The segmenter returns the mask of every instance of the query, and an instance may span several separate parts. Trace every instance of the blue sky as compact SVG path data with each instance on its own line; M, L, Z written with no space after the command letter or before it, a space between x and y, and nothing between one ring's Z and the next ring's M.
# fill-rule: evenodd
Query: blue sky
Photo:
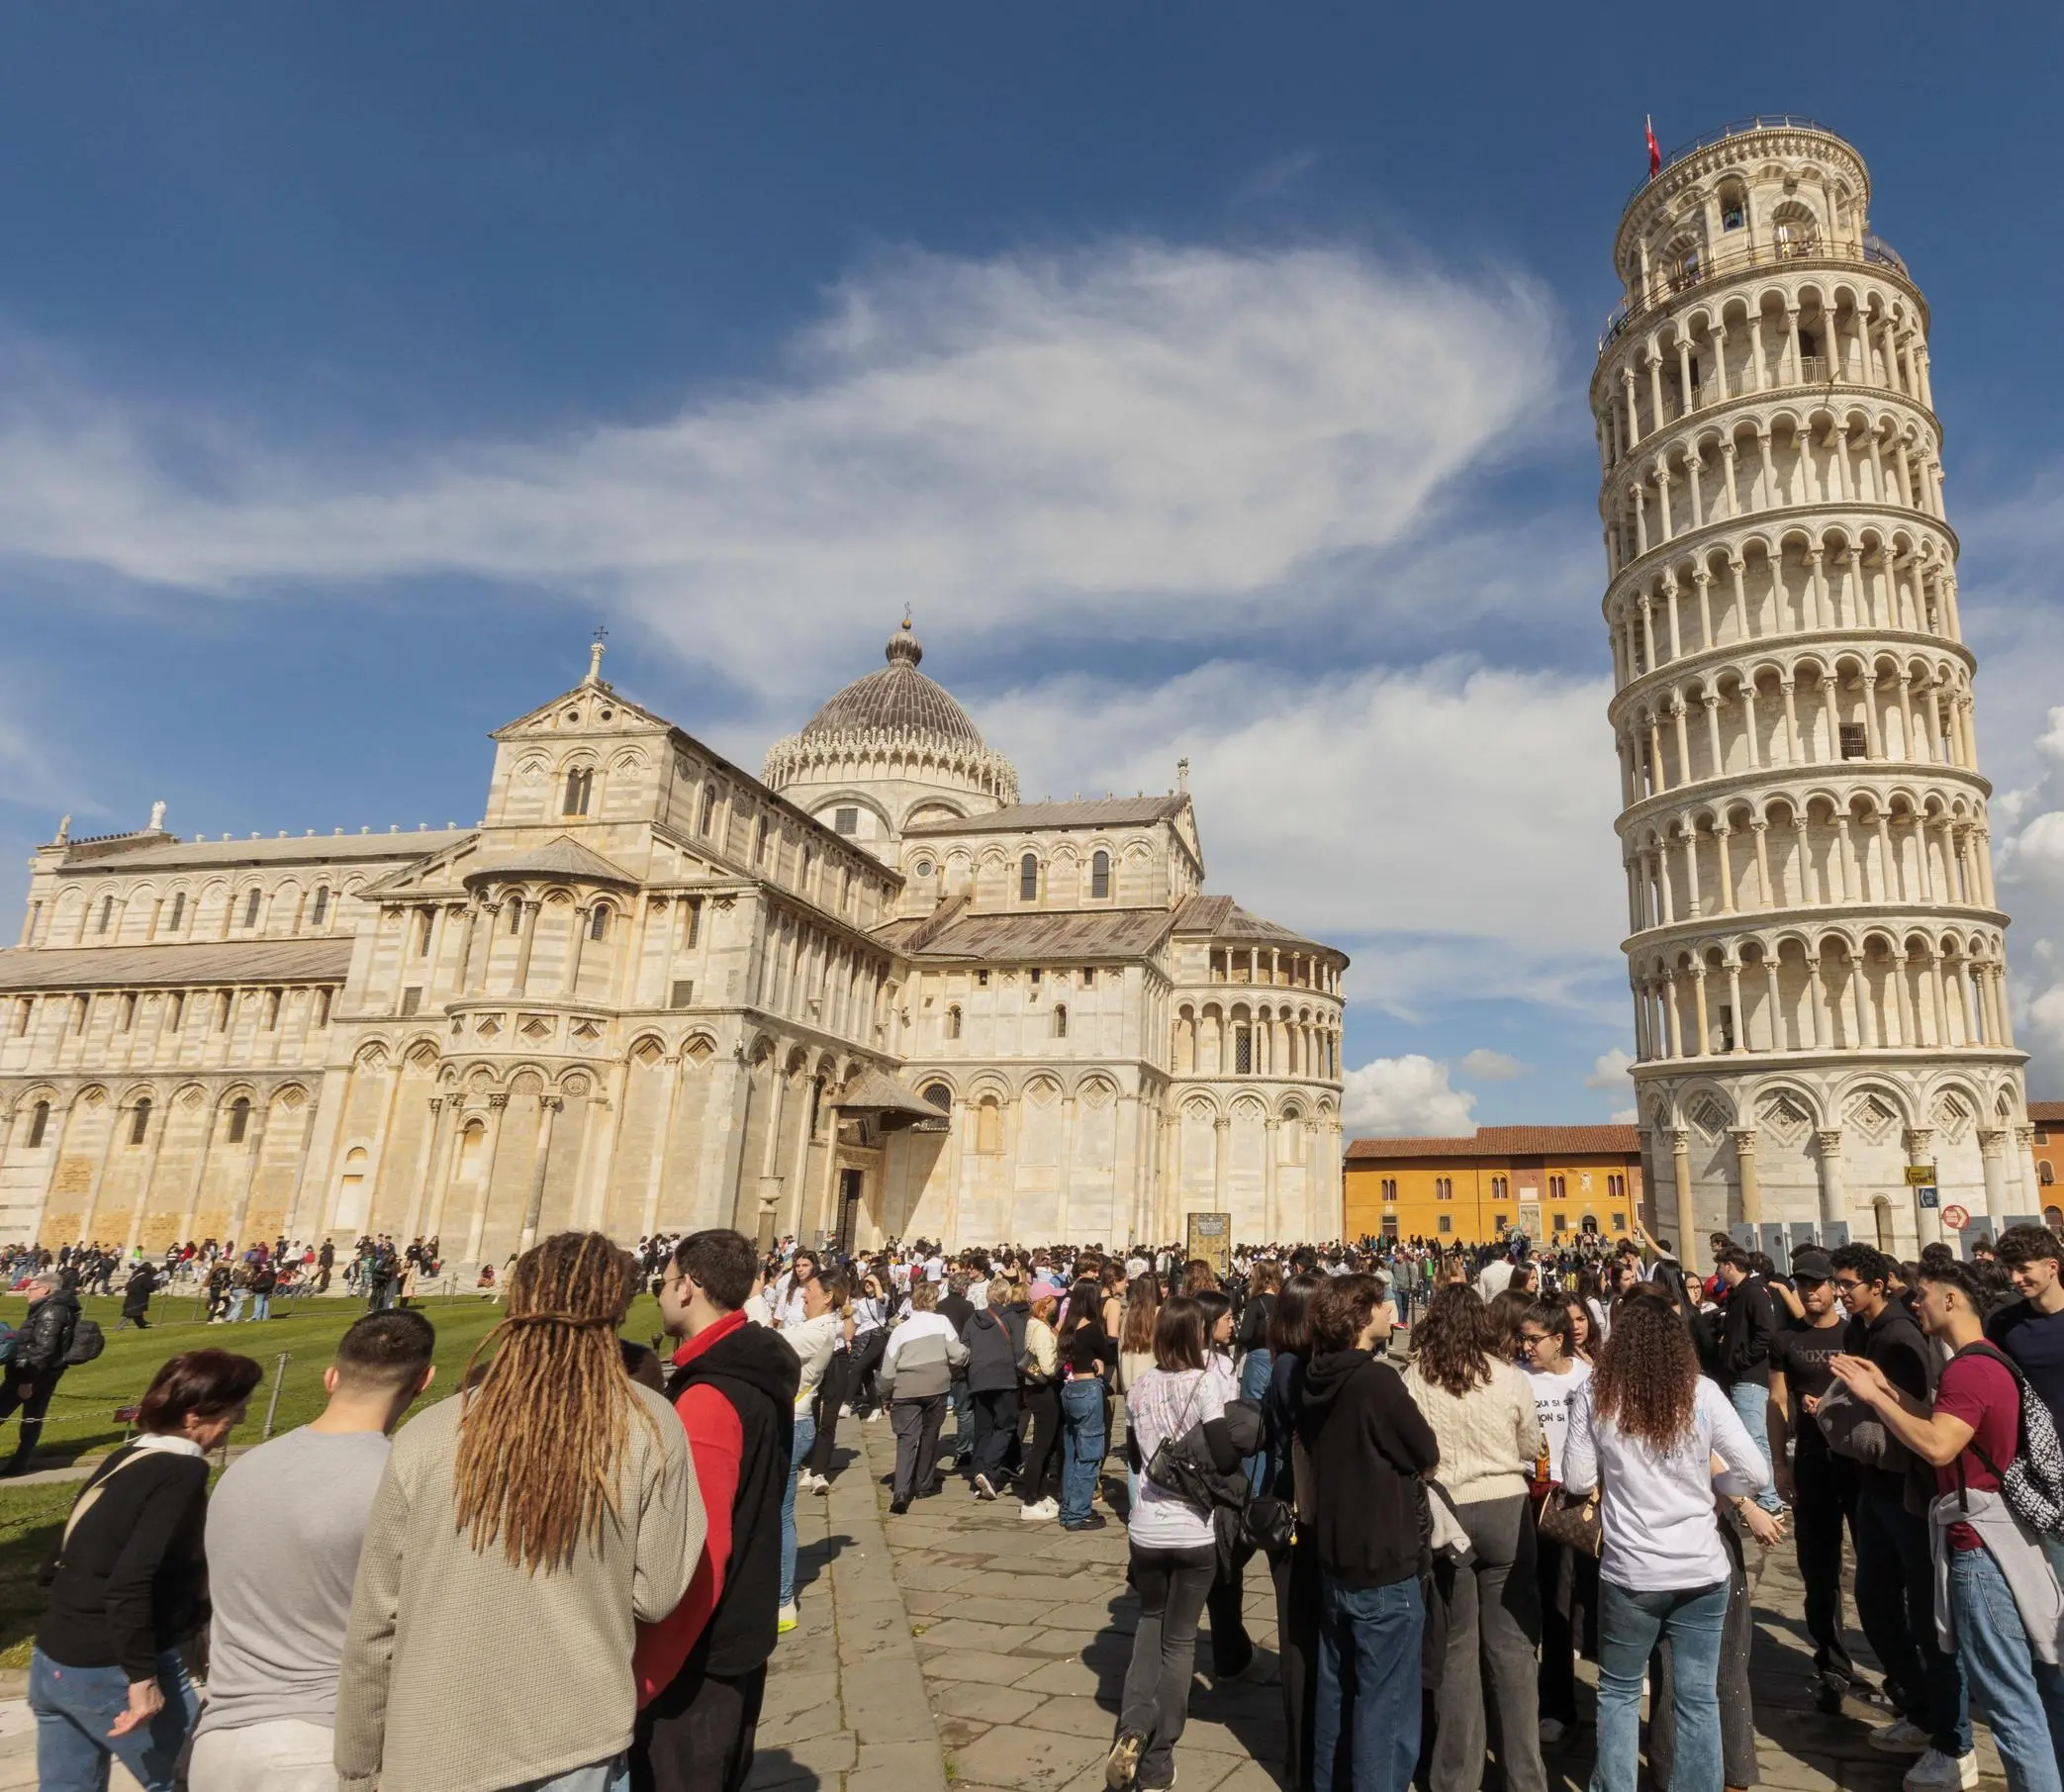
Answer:
M87 833L139 824L159 797L182 833L477 819L492 728L572 681L604 616L616 683L747 763L862 670L909 601L935 671L1017 764L1027 794L1167 787L1189 755L1214 887L1352 950L1351 1111L1366 1128L1605 1117L1628 1102L1610 1056L1628 1044L1592 437L1583 396L1619 208L1643 172L1642 112L1666 146L1751 111L1809 113L1855 141L1873 169L1875 222L1928 297L1967 625L1983 656L1980 716L2033 1093L2064 1093L2064 727L2057 723L2064 490L2052 419L2064 365L2052 111L2064 30L2053 7L1905 8L1773 19L1602 7L837 7L196 6L0 11L0 844L17 860L68 810Z

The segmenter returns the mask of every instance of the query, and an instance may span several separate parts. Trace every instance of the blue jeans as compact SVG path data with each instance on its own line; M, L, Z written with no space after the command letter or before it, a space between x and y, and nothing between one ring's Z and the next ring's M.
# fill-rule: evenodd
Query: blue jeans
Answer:
M248 1297L248 1290L243 1288L232 1288L225 1322L234 1324L241 1321L244 1306Z
M1088 1520L1105 1447L1105 1387L1100 1378L1079 1375L1065 1382L1060 1390L1064 1452L1059 1519L1064 1525Z
M1950 1552L1950 1596L1959 1655L1973 1692L1987 1709L2011 1792L2061 1792L2059 1760L2064 1760L2064 1673L2058 1666L2034 1662L2015 1598L1998 1563L1989 1551L1981 1549Z
M1268 1389L1273 1359L1271 1350L1262 1347L1250 1351L1243 1364L1240 1386L1241 1397L1260 1406ZM1243 1466L1252 1492L1259 1495L1267 1488L1271 1467L1268 1451L1264 1447L1245 1459Z
M1767 1462L1771 1454L1767 1430L1768 1386L1743 1381L1730 1388L1731 1402ZM1767 1478L1755 1496L1757 1503L1767 1511L1778 1512L1784 1508L1772 1481Z
M800 1412L796 1415L789 1472L782 1506L780 1603L785 1606L794 1604L797 1540L795 1514L799 1470L815 1441L816 1425L813 1414Z
M269 1318L269 1293L260 1291L253 1294L252 1307L249 1318L255 1321L261 1321Z
M1421 1740L1421 1657L1426 1609L1416 1575L1374 1589L1349 1586L1322 1568L1317 1682L1313 1727L1313 1785L1331 1788L1336 1782L1336 1756L1343 1743L1343 1719L1352 1713L1348 1739L1354 1792L1409 1792Z
M1646 1669L1657 1641L1666 1635L1671 1643L1674 1689L1675 1750L1671 1792L1722 1792L1723 1756L1717 1683L1728 1598L1727 1582L1691 1589L1638 1592L1601 1578L1596 1758L1589 1792L1635 1792L1639 1769L1639 1718Z
M165 1651L158 1658L158 1678L165 1706L147 1726L111 1738L107 1732L128 1706L129 1674L120 1666L76 1668L53 1661L39 1648L33 1651L28 1703L37 1720L38 1785L46 1792L106 1792L110 1756L120 1759L146 1792L172 1792L176 1760L198 1714L198 1699L177 1651Z

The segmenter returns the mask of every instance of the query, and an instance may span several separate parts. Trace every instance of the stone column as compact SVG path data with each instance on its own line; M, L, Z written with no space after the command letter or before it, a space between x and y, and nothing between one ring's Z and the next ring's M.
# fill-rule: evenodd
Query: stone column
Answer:
M466 1119L463 1094L454 1094L449 1101L452 1123L450 1140L441 1172L438 1176L424 1224L424 1236L441 1238L444 1204L455 1177L466 1129Z
M1752 1128L1736 1128L1730 1131L1736 1151L1741 1216L1744 1223L1759 1224L1762 1217L1756 1156L1756 1131Z
M548 1093L540 1096L540 1115L532 1179L517 1248L519 1256L534 1246L544 1197L550 1151L556 1117L563 1105L563 1097Z
M678 1050L667 1059L667 1089L660 1132L653 1144L642 1204L640 1234L649 1237L654 1232L666 1155L670 1143L682 1075L683 1054ZM749 1071L746 1080L749 1088Z
M165 1111L158 1116L154 1132L146 1132L145 1153L140 1176L129 1234L125 1244L125 1252L133 1251L140 1242L141 1228L149 1201L155 1166L162 1144L171 1124L171 1116L168 1103ZM0 1128L0 1146L5 1144L5 1130Z
M1689 1134L1687 1129L1675 1128L1668 1131L1672 1153L1676 1207L1679 1261L1689 1271L1695 1267L1696 1224L1689 1155Z
M505 1091L488 1095L487 1137L482 1152L483 1163L480 1186L469 1222L467 1246L462 1260L478 1267L491 1194L503 1120L510 1098Z
M1265 1188L1264 1227L1266 1238L1271 1241L1278 1237L1282 1229L1280 1224L1278 1182L1278 1161L1280 1120L1276 1115L1270 1114L1265 1118Z
M1910 1167L1928 1167L1939 1177L1939 1170L1933 1159L1933 1128L1909 1128L1906 1134L1907 1161ZM1941 1192L1937 1183L1936 1208L1926 1209L1920 1206L1918 1187L1913 1196L1918 1241L1923 1246L1940 1241L1942 1231L1940 1215ZM1993 1177L1989 1171L1988 1181L1989 1187Z
M250 1199L256 1177L261 1165L262 1153L271 1107L269 1095L261 1100L254 1098L251 1129L246 1148L246 1160L241 1179L241 1185L228 1225L228 1236L239 1244L243 1243Z
M1981 1148L1987 1212L1993 1222L1996 1236L2004 1228L2007 1208L2004 1150L2009 1134L2005 1128L1981 1128L1977 1136Z
M1824 1224L1840 1223L1847 1218L1841 1169L1841 1133L1839 1128L1820 1129L1817 1136L1822 1155L1821 1195L1821 1216Z
M443 1124L444 1098L432 1095L427 1101L430 1117L413 1177L403 1232L404 1239L410 1241L421 1235L418 1230L427 1194L431 1170L436 1158L436 1147Z
M522 910L516 960L511 993L517 998L527 995L527 977L533 951L539 917L543 904L542 898L534 899L524 898Z

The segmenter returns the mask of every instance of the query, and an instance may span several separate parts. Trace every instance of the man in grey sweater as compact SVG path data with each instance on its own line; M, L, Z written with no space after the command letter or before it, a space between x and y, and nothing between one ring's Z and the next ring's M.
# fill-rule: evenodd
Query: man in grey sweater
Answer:
M200 1722L189 1773L191 1792L329 1792L337 1780L332 1760L336 1690L356 1568L373 1501L389 1458L391 1432L433 1377L434 1328L419 1311L397 1310L363 1316L345 1332L325 1381L329 1400L318 1420L246 1453L226 1472L208 1508L207 1547L213 1609L209 1697Z
M878 1373L879 1384L889 1407L896 1441L896 1462L891 1511L897 1516L907 1511L913 1496L926 1496L938 1492L938 1448L946 1401L955 1369L966 1366L970 1353L948 1318L938 1312L938 1284L919 1278L911 1287L911 1310L891 1332Z

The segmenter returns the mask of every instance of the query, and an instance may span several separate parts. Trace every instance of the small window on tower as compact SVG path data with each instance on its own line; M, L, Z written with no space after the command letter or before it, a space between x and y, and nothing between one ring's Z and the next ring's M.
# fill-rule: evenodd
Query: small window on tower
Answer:
M412 1016L420 1011L422 992L422 988L413 986L403 989L400 1011L403 1016Z
M853 836L858 834L859 810L857 806L843 806L836 809L834 817L834 831L841 835Z
M114 900L112 895L104 896L100 905L96 925L96 932L103 934L108 931L113 912Z
M248 1098L239 1096L233 1104L229 1112L228 1139L229 1144L239 1144L245 1142L251 1110L251 1103Z
M1844 759L1860 759L1867 756L1867 740L1865 726L1860 723L1841 723L1839 727L1840 756Z
M672 986L670 1005L675 1008L686 1008L694 1005L694 982L690 980L676 980Z
M589 936L592 941L599 942L606 941L609 933L610 911L607 905L597 905L593 911L590 925Z
M26 1145L28 1149L38 1149L44 1145L50 1111L50 1104L47 1099L39 1102L33 1107Z
M319 929L326 924L331 894L326 885L316 890L309 924ZM173 927L177 927L183 896L175 900Z
M1091 880L1091 897L1098 900L1107 899L1110 895L1110 856L1107 851L1099 850L1092 855Z
M702 793L699 820L699 832L706 837L711 831L714 811L717 800L715 786L706 784Z
M1028 902L1037 900L1039 893L1039 863L1035 854L1028 852L1022 856L1019 869L1019 900Z
M242 924L246 929L256 926L259 916L261 897L261 890L254 886L248 891Z

